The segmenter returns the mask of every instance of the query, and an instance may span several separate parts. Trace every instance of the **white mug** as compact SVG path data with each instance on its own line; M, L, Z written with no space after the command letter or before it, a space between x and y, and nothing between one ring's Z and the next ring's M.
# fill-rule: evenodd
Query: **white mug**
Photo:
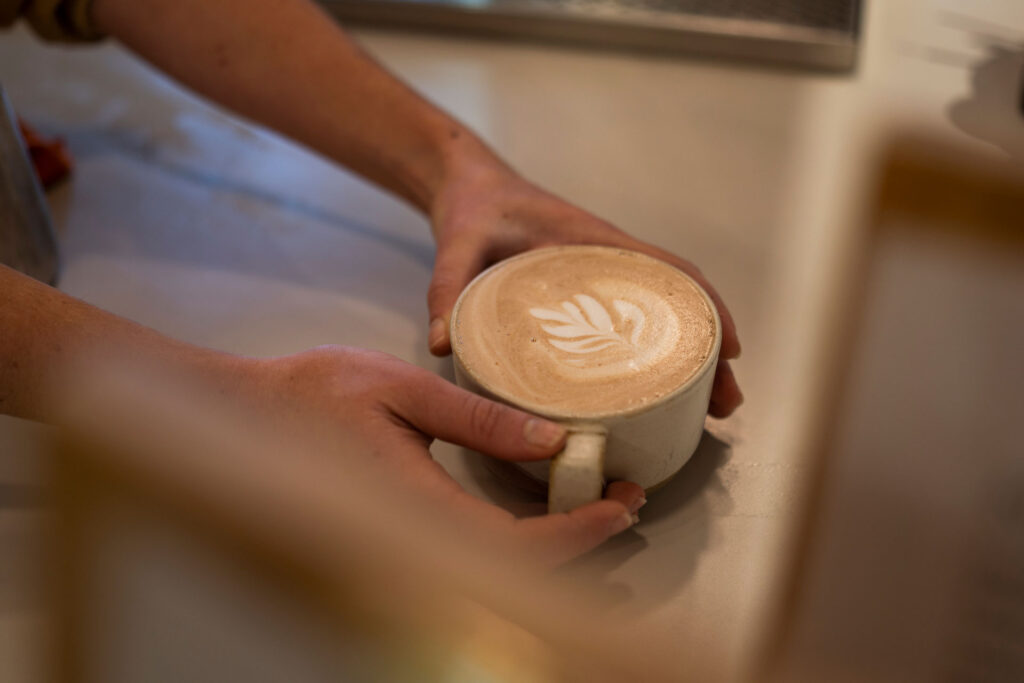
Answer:
M701 287L684 273L706 300L714 318L715 337L711 353L692 376L656 401L631 410L624 410L582 419L518 402L513 398L492 390L463 364L456 329L464 296L483 276L507 262L500 262L482 273L467 286L454 307L451 319L451 334L456 383L461 387L488 398L502 402L563 424L569 433L564 450L549 461L521 462L512 464L532 479L548 483L548 512L565 512L601 498L605 480L626 480L634 482L649 492L659 488L681 469L695 451L702 435L721 343L721 323L713 301ZM554 249L593 249L569 246Z

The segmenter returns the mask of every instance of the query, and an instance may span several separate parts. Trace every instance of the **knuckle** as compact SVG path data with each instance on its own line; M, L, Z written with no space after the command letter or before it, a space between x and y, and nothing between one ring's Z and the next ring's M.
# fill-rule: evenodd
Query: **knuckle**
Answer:
M453 294L458 292L461 287L461 283L454 273L439 272L435 274L428 290L428 303L432 305L439 305L445 303Z
M566 559L577 557L595 546L608 536L603 525L597 525L570 512L564 520L560 535L550 540L554 550Z
M406 400L420 400L425 396L430 396L429 377L425 377L428 373L419 369L408 366L396 359L389 359L389 362L380 364L380 378L382 385L386 387L391 395Z
M566 515L565 524L565 542L571 545L585 545L591 537L595 535L595 530L593 524L588 524L586 520L581 515L570 512Z
M482 398L472 395L467 398L468 404L468 417L471 430L484 438L490 438L496 435L501 425L503 414L502 406Z

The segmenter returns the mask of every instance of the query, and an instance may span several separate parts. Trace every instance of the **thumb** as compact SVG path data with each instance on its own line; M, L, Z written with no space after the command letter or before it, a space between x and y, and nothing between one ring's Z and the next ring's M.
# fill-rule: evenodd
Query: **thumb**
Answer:
M485 262L482 249L474 244L460 244L445 248L439 248L435 260L433 275L428 291L428 307L430 318L428 341L431 354L443 356L451 352L449 327L451 312L460 294L467 284L482 270Z
M420 432L459 445L506 460L535 460L550 457L559 451L564 444L566 433L562 426L466 391L423 369L415 382L408 382L403 393L396 400L397 414Z

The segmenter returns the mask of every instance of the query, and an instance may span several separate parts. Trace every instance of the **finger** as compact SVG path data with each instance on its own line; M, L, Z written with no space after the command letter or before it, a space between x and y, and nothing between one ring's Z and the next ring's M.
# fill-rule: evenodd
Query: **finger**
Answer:
M714 380L708 412L712 417L723 418L733 413L743 402L744 398L734 374L728 361L720 360L716 369L716 375Z
M566 432L562 426L461 389L429 372L423 370L395 400L396 414L426 434L506 460L534 460L550 457L559 451L565 443Z
M596 547L611 537L633 526L638 520L637 511L646 501L643 488L631 482L613 482L607 488L604 499L580 507L567 513L553 514L519 520L515 523L516 531L528 549L553 566L561 564Z
M534 559L548 566L557 566L596 547L612 536L638 523L638 511L646 502L644 490L633 482L613 481L606 489L604 499L581 507L568 513L518 519L504 509L475 497L464 490L429 454L421 445L397 444L396 451L409 450L417 455L402 469L417 470L408 472L417 491L442 501L463 519L470 520L490 537L506 537ZM417 469L409 465L417 463L421 465Z
M428 342L431 354L442 356L451 353L449 333L449 324L451 312L458 297L467 284L482 270L485 264L484 250L474 243L463 243L439 250L436 256L432 278L428 291L428 308L430 319Z

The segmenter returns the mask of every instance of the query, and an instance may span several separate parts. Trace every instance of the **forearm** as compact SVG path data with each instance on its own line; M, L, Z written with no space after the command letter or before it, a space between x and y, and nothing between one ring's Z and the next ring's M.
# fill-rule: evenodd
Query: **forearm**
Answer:
M53 421L60 398L59 394L65 374L77 359L94 354L115 354L119 359L169 365L178 370L195 372L207 378L222 390L234 390L243 378L244 359L190 345L164 336L155 331L94 307L0 264L0 413L44 421Z
M93 11L96 24L185 85L252 120L272 128L328 156L428 212L440 188L453 175L500 164L494 154L464 126L414 93L365 54L332 19L308 0L95 0Z

